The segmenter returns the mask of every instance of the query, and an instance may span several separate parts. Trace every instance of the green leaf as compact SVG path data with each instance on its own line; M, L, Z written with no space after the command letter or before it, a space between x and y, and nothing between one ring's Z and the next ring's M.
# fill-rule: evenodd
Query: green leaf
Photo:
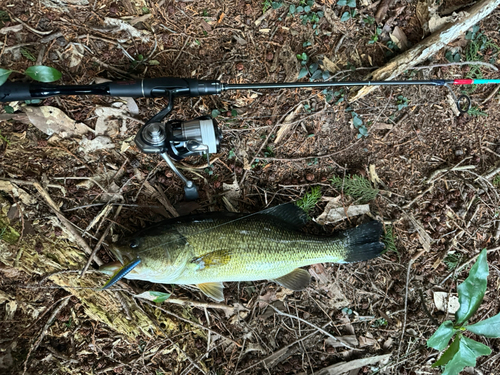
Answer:
M458 375L466 366L475 367L476 365L476 358L483 355L487 355L491 354L491 349L487 346L481 343L475 341L464 336L462 336L460 341L458 350L450 361L448 362L442 375Z
M323 80L327 80L330 76L330 75L329 71L326 71L326 70L322 72L322 78Z
M292 5L290 5L289 9L289 13L292 14L294 14L296 11L296 7L293 3Z
M346 6L347 4L347 0L339 0L337 3L338 6Z
M447 346L449 341L453 335L457 331L453 328L453 324L451 320L449 320L442 323L436 331L427 341L427 346L433 348L437 350L443 350Z
M272 7L273 9L277 9L281 7L284 4L281 2L272 2Z
M322 71L320 70L316 70L312 75L310 79L311 79L311 81L318 79L322 76Z
M363 124L363 122L361 118L356 115L353 118L353 125L357 128Z
M310 65L309 68L309 69L311 73L312 74L318 70L319 65L318 63L314 63Z
M460 307L455 315L457 324L461 324L465 322L475 313L483 299L487 287L488 267L486 256L487 252L484 248L476 262L472 267L466 280L458 286L458 291Z
M221 112L219 110L215 109L213 110L212 110L211 114L212 118L215 118L220 115Z
M344 22L350 19L351 18L351 14L348 12L344 12L342 15L341 19L339 20L342 22Z
M160 65L160 62L157 60L149 60L148 63L150 65L155 65L153 66Z
M306 76L309 72L307 67L303 67L300 71L298 77L298 79L300 79Z
M51 67L40 65L36 65L28 68L24 73L34 80L41 82L51 82L56 81L60 79L62 75L58 70Z
M500 313L492 317L484 320L472 325L466 326L465 327L467 330L476 334L491 338L500 338Z
M431 367L435 367L442 366L446 365L455 355L458 352L459 348L459 344L462 336L459 336L455 338L455 339L452 343L448 348L435 363L433 363Z
M162 303L172 295L169 293L160 292L154 291L147 291L137 295L133 295L135 296L133 297L146 299L152 301L156 303Z
M1 69L0 67L0 85L3 85L6 81L11 73L12 73L12 70Z
M14 108L8 105L4 106L4 109L7 114L13 114L15 112Z
M304 9L303 6L298 6L296 10L297 12L298 13L303 12Z
M347 3L348 6L352 8L355 8L356 6L356 0L349 0Z
M231 116L236 117L238 116L238 113L236 109L232 109L231 112Z

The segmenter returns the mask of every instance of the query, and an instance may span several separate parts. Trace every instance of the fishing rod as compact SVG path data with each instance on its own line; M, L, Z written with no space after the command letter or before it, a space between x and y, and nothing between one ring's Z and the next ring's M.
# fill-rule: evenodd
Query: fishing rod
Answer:
M451 87L453 85L500 84L500 79L475 79L384 81L319 82L254 83L246 84L230 84L215 80L202 80L171 77L163 77L128 81L119 81L88 85L58 85L43 83L6 82L0 87L0 102L6 102L42 99L57 96L80 95L95 95L140 98L168 98L168 105L145 123L138 132L135 138L136 145L143 152L149 154L159 154L183 182L186 200L198 199L198 190L194 183L186 178L175 166L173 160L178 161L193 155L206 155L209 164L209 153L217 153L222 139L222 134L216 121L209 116L202 116L188 121L176 120L162 121L173 110L175 97L196 97L220 94L225 91L246 90L313 88L323 88L357 86L408 86L412 85L443 86L450 90L459 111L463 114L470 109L471 101L467 95L456 96Z

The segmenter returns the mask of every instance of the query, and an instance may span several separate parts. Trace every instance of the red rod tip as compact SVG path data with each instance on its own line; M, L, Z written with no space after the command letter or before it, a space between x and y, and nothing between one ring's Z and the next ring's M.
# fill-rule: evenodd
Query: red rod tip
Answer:
M472 79L457 79L453 81L454 86L455 85L469 85L473 84L474 80Z

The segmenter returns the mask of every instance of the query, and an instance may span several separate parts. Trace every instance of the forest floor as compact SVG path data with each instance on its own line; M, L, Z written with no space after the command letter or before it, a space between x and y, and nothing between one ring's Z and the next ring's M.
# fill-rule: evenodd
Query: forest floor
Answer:
M14 257L0 256L0 373L13 374L323 374L328 366L368 358L348 370L350 374L439 374L431 365L440 355L425 344L439 324L453 315L436 307L436 291L453 298L479 252L486 247L490 272L486 295L473 321L499 314L500 264L500 175L498 171L500 159L500 116L498 87L485 85L467 90L473 102L469 113L456 115L447 98L448 90L430 86L399 86L380 88L358 101L349 102L355 90L349 88L233 91L216 96L178 99L171 118L184 119L212 114L224 134L219 153L211 155L211 168L201 156L184 159L181 170L199 186L200 199L186 203L181 181L157 155L140 153L132 140L143 123L166 106L166 98L128 100L94 96L48 98L38 103L5 103L0 109L1 241ZM3 0L0 5L0 67L22 72L31 65L47 65L63 72L59 84L90 84L102 79L123 80L169 76L220 80L225 83L294 82L305 65L316 78L352 81L365 79L370 72L429 35L419 19L415 0L397 2L375 19L381 3L367 0L343 6L328 0L312 3L259 1L51 0ZM267 281L225 284L225 310L193 288L126 280L122 283L133 295L148 291L171 292L171 299L190 301L181 306L168 300L152 307L151 322L170 312L176 331L154 328L132 337L116 331L96 318L82 299L53 281L40 283L47 275L25 256L44 252L44 241L81 250L34 183L40 183L65 218L70 221L93 250L109 226L110 230L96 256L105 263L113 260L108 243L170 215L168 201L180 215L226 210L228 195L236 211L250 213L302 198L318 186L321 198L309 213L317 219L331 199L339 196L345 207L353 202L331 178L347 181L350 175L362 176L380 191L369 203L370 213L324 226L329 234L377 217L391 231L394 244L384 255L371 261L346 265L328 264L310 266L312 284L303 292L293 292ZM428 67L409 70L400 79L499 78L493 67L500 67L500 9L424 63ZM467 334L492 348L492 355L478 358L476 374L500 374L500 341ZM26 110L26 105L59 107L53 118ZM438 11L441 16L460 10L461 2L444 1ZM58 125L82 123L71 136L64 137ZM460 61L482 61L487 65L459 65ZM12 73L10 80L30 80L20 73ZM330 336L341 337L351 348L341 345ZM137 298L136 308L143 309L144 302ZM118 314L129 314L124 304ZM63 269L82 269L64 264ZM51 262L50 251L43 260Z

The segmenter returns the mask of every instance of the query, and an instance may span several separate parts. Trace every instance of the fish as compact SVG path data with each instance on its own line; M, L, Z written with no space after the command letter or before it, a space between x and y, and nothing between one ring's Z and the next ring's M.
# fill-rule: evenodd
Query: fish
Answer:
M302 267L318 263L348 263L368 260L380 256L386 247L380 239L383 233L383 224L378 221L371 221L331 236L319 236L306 233L300 230L309 220L308 215L294 203L287 203L253 214L244 214L225 212L216 212L179 217L162 221L142 230L112 246L111 250L118 261L102 266L99 271L112 276L103 289L112 285L122 278L166 284L189 285L194 284L207 296L218 302L224 301L223 282L271 280L286 288L296 291L305 289L310 284L310 273Z

